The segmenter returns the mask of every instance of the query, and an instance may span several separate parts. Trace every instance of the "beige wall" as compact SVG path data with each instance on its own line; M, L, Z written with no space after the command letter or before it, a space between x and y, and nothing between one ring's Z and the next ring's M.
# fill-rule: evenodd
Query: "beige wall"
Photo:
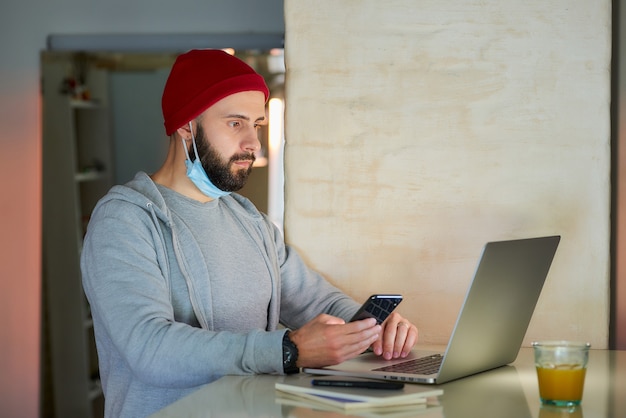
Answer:
M407 297L400 310L419 325L423 343L446 342L485 241L555 234L563 237L525 341L547 338L585 339L598 348L608 345L610 154L609 106L610 102L610 0L501 1L327 0L308 2L285 1L287 79L286 174L286 236L318 270L357 299L374 292L399 291Z

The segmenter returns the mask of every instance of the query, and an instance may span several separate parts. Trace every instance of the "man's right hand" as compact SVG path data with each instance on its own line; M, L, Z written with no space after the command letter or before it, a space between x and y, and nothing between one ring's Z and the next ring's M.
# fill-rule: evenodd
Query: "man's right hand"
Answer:
M368 349L379 337L381 333L381 326L376 324L376 320L372 318L348 323L342 319L322 313L300 328L290 333L290 338L298 348L297 367L322 367L337 364L355 357Z

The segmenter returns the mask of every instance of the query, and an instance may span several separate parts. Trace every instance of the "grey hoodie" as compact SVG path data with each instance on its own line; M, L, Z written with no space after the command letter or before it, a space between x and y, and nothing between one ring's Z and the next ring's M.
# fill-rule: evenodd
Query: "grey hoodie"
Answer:
M246 199L236 193L220 198L258 247L270 272L271 291L266 330L256 329L247 333L212 330L213 319L220 314L211 308L211 281L198 244L185 224L173 217L157 187L146 173L138 173L132 181L123 186L115 186L99 202L93 212L84 241L81 262L84 289L91 307L105 401L105 417L139 417L149 415L205 384L225 375L241 375L263 373L282 374L282 337L285 331L279 324L296 329L321 312L347 319L358 309L358 304L305 265L297 253L285 244L278 229ZM211 231L211 239L218 239L225 231Z

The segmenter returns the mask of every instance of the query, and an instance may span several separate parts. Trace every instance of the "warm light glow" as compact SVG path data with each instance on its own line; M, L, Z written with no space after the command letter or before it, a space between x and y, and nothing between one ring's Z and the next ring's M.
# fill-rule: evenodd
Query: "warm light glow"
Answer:
M270 151L272 148L276 149L281 146L283 138L283 101L277 98L273 98L269 100L269 139L269 145Z
M268 104L269 121L268 126L269 135L268 142L268 157L269 161L268 176L268 216L282 231L283 227L284 207L284 194L283 189L284 185L283 160L284 136L284 101L278 98L271 98Z

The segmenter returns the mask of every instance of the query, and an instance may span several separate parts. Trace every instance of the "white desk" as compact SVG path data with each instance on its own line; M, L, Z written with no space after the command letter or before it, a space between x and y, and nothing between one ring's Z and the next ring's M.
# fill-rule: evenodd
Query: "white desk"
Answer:
M462 417L550 418L555 417L584 418L626 417L626 351L591 350L581 407L569 414L563 414L561 410L552 410L541 408L538 393L537 381L531 348L523 348L512 365L440 385L445 394L439 398L439 406L425 411L416 411L415 416L424 418L439 417L453 418ZM196 392L167 407L151 417L156 418L213 417L335 417L344 415L334 412L322 411L307 407L284 406L276 402L274 383L279 380L310 378L304 374L290 376L227 376L203 387Z

